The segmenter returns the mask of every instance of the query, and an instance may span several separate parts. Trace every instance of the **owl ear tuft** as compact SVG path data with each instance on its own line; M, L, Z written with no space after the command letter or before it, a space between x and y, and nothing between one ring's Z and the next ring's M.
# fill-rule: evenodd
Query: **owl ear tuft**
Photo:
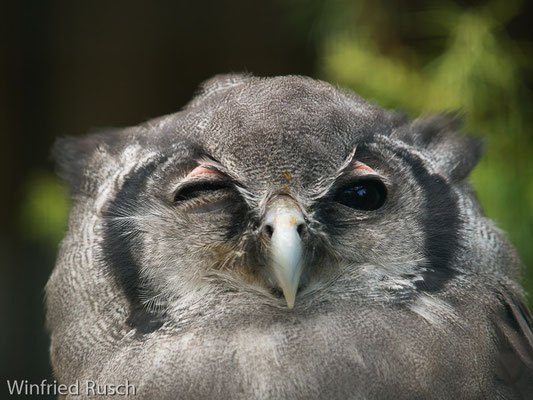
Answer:
M459 181L465 179L477 164L482 156L484 142L481 138L471 135L457 133L463 125L463 115L458 113L446 113L426 117L422 117L403 127L393 132L392 136L416 147L424 149L431 153L436 167L453 181Z
M80 194L89 196L93 194L96 189L99 180L98 176L105 159L119 147L119 136L114 129L105 131L81 137L66 137L57 139L52 149L51 156L56 163L56 172L60 178L66 182L72 195Z
M192 100L186 105L185 109L191 109L196 107L201 104L218 99L230 89L238 86L249 81L253 78L253 74L242 73L238 74L219 74L205 81L201 84Z

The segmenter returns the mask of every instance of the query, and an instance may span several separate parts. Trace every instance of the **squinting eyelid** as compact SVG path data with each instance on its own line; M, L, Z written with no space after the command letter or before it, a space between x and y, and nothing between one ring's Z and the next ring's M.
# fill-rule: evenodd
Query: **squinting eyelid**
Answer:
M219 184L227 184L229 187L232 183L226 179L219 179L219 178L224 178L224 176L219 174L206 174L204 175L199 175L188 177L177 183L174 187L173 192L178 191L190 186L194 186L198 184L206 183Z
M353 169L361 171L366 171L373 174L376 174L376 172L371 168L367 165L361 162L357 161L355 161L352 165Z
M219 172L203 165L199 165L190 172L186 177L187 178L185 179L194 177L200 175L212 174L217 175L221 175Z

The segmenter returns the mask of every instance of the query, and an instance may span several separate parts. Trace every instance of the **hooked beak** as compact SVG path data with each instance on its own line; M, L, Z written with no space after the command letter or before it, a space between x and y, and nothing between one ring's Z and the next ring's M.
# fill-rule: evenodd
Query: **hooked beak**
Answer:
M289 308L293 308L303 268L303 245L301 237L302 232L305 226L305 221L303 215L295 201L291 198L287 196L280 196L274 202L270 204L265 217L263 228L264 232L270 237L270 266L276 280L283 293Z

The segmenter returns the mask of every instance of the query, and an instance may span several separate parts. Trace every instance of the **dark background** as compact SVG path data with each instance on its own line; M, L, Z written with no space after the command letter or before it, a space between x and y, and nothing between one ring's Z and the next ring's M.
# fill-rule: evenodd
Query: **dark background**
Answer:
M533 184L533 141L531 133L531 87L533 80L531 64L531 5L517 1L430 1L257 1L149 1L17 1L0 3L0 243L0 376L4 387L6 379L25 379L35 383L52 376L48 360L48 341L44 326L43 288L53 267L57 245L64 231L68 205L64 190L53 174L53 166L48 153L56 137L83 134L101 127L133 125L152 117L176 111L189 100L200 82L218 73L247 71L259 75L302 74L349 86L386 107L399 107L413 115L426 111L427 98L416 101L420 92L434 93L435 109L461 107L474 115L466 127L490 138L488 160L474 175L474 182L487 213L508 232L521 253L528 272L533 266ZM438 89L452 87L446 79L462 75L463 82L450 101L443 103ZM453 49L466 64L481 56L480 66L463 66L456 72L457 63L446 63L446 56L454 60ZM472 44L453 48L456 39L472 38ZM478 37L488 38L496 47L475 42ZM533 289L529 272L523 277L527 289ZM378 75L389 68L392 72L388 78ZM450 21L464 21L463 25L450 25Z

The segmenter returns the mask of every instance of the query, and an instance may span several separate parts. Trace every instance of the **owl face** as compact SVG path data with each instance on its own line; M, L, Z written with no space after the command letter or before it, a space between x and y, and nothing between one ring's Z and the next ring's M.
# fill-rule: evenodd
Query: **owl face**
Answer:
M144 147L145 160L137 163L125 177L118 194L106 206L103 214L104 252L108 264L114 267L123 286L151 310L165 309L170 304L203 295L215 287L220 291L228 281L240 291L259 294L260 298L279 307L304 306L316 293L346 275L355 276L361 297L382 300L408 298L417 288L436 289L455 274L451 264L458 251L458 237L461 233L460 192L452 186L450 171L440 171L430 150L402 140L402 136L420 134L415 127L395 126L394 118L352 96L343 96L327 85L317 87L308 80L286 79L273 88L272 82L260 80L229 91L223 102L207 112L209 119L196 135L189 134L180 114L162 119L144 135L154 135ZM189 112L195 112L194 102Z

